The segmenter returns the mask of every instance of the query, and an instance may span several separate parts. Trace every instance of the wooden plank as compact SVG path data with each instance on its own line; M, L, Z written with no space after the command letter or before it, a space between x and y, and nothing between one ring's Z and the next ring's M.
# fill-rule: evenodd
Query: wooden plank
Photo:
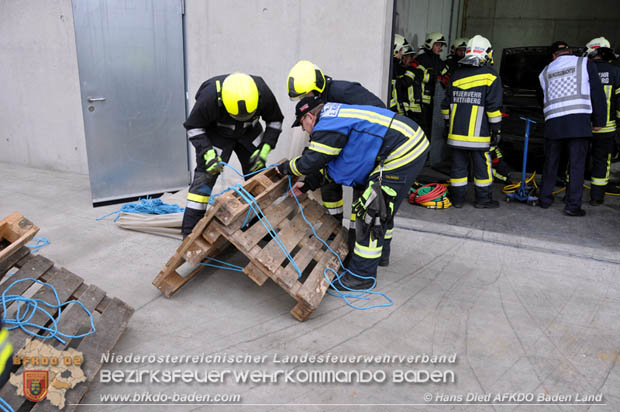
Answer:
M295 256L295 260L302 273L313 259L318 251L320 251L323 245L315 236L313 236L304 240L300 245L301 249ZM336 219L329 215L326 214L320 218L321 226L317 231L318 236L325 241L339 225L339 223ZM297 273L290 264L285 267L278 269L276 276L297 276ZM291 292L296 293L296 291Z
M23 263L23 265L20 270L18 270L16 274L4 280L0 285L0 295L6 291L6 290L13 282L27 278L39 279L43 273L50 269L53 265L52 261L40 255L29 255ZM11 294L21 295L34 283L31 281L25 281L16 285L11 288Z
M171 277L174 278L176 269L182 265L184 261L182 254L177 250L168 261L164 267L152 282L153 285L159 288L165 282ZM175 275L180 277L178 274Z
M15 212L0 221L0 240L7 240L10 244L10 245L0 250L0 261L1 261L7 258L18 250L34 237L39 230L39 228L19 213L19 212Z
M295 200L291 198L288 198L277 205L272 204L264 210L265 216L271 224L274 227L280 224L297 206ZM258 242L262 238L267 235L267 230L263 224L259 221L254 224L247 231L238 233L238 241L248 251L252 249Z
M262 286L269 277L257 266L251 262L244 268L243 272L252 280L259 286Z
M318 307L325 294L328 287L329 283L324 274L324 269L329 266L337 271L337 258L329 251L324 251L323 254L297 294L298 298L304 301L309 307L314 308ZM342 250L341 247L345 243L344 230L337 235L332 244L332 249L336 251ZM334 275L332 272L328 272L329 280L333 279Z
M76 275L63 269L51 268L50 271L53 275L48 283L55 288L61 303L67 301L83 282L83 279ZM11 330L11 341L16 348L20 348L24 346L27 339L32 336L19 329ZM52 304L56 303L55 295L51 289L47 287L42 287L31 297L34 299L39 299ZM49 318L40 311L37 311L29 322L39 325L45 325L49 322ZM50 315L55 316L57 311L49 307L45 306L43 307ZM9 317L14 317L14 312L12 309L9 313ZM39 332L33 328L27 328L34 332ZM53 342L50 339L48 343Z
M88 380L79 384L74 388L66 392L65 401L65 411L70 412L75 410L79 402L87 392L89 384L95 379L101 367L101 354L112 350L127 327L130 318L134 310L123 302L114 298L110 304L95 324L97 331L102 331L85 337L76 349L83 353L85 362L81 367ZM35 406L32 411L37 412L57 411L57 409L48 402L44 402Z
M69 335L75 335L83 325L90 325L89 317L79 305L74 304L64 311L58 324L60 330ZM105 297L105 292L97 287L92 286L85 286L84 292L79 294L80 300L89 311L94 312L96 305ZM0 396L12 405L15 410L19 409L26 401L25 397L16 394L16 388L12 385L6 384L0 392ZM70 341L64 344L54 339L52 345L59 350L65 350L68 346ZM23 372L24 367L20 366L14 373L18 375ZM84 284L74 293L77 294L80 289ZM15 353L20 349L16 347Z
M299 242L311 232L310 228L303 218L300 212L278 233L281 242L288 251L292 251ZM256 259L266 266L270 271L275 273L286 258L279 245L273 238L262 250L259 254L255 255ZM310 202L304 211L306 217L309 221L313 221L324 215L324 210L315 202Z
M30 249L24 246L0 262L0 279L2 279L9 269L10 269L17 264L17 262L26 256L30 253Z

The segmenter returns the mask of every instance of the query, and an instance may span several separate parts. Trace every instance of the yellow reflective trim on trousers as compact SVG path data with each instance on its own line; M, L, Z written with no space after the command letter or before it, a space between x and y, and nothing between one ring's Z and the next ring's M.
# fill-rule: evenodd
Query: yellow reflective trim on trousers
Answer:
M333 147L320 143L312 141L311 140L309 147L309 149L324 154L337 156L342 150L342 148L337 148Z
M296 161L302 156L298 156L294 158L289 162L291 170L295 176L302 176L302 175L298 170L296 166Z
M474 176L474 182L477 183L491 183L492 181L492 170L490 154L489 152L485 152L485 161L487 168L487 172L488 178L484 179L476 179Z
M372 241L371 239L369 246L365 246L358 244L360 243L355 242L354 253L359 256L363 258L372 259L377 259L381 257L382 251L382 246L376 246L377 240Z
M604 186L608 184L610 175L611 161L611 154L609 153L607 157L607 159L606 174L604 178L598 178L593 176L591 177L591 181L592 185L600 186Z
M599 130L598 131L592 130L592 133L607 133L616 131L616 125L614 121L613 124L609 124L603 127Z
M324 207L332 209L334 208L338 208L343 206L343 199L341 199L335 202L330 202L324 201L322 202Z
M210 196L206 196L192 193L188 193L187 198L187 200L199 203L208 203L210 198Z
M497 77L490 73L486 73L467 77L453 81L452 85L455 87L466 90L471 88L483 86L490 86L494 82Z
M472 137L475 133L475 127L476 125L479 107L474 105L471 109L469 124L468 135Z
M385 234L384 239L392 239L393 233L393 229L388 229Z
M441 113L445 115L449 115L450 111L449 109L441 109Z
M356 220L356 215L355 213L351 213L350 220L351 222L355 222Z
M455 183L467 183L468 177L465 177L461 178L451 178L449 179L450 183L454 184Z

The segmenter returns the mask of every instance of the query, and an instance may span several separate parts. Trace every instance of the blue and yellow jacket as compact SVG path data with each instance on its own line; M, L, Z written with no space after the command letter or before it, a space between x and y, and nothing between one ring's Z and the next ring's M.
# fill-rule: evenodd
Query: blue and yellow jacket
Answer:
M444 119L449 120L448 145L463 149L488 150L490 146L491 129L499 130L502 117L500 110L502 103L502 89L501 80L495 71L487 66L478 67L470 66L464 66L455 71L441 106Z
M383 161L383 172L400 168L414 161L428 149L429 143L422 129L409 119L387 110L369 106L362 106L327 103L322 109L313 129L309 145L301 155L291 160L283 169L289 169L291 174L298 176L315 174L326 167L327 177L334 182L351 186L365 185L371 176L379 173L380 162Z

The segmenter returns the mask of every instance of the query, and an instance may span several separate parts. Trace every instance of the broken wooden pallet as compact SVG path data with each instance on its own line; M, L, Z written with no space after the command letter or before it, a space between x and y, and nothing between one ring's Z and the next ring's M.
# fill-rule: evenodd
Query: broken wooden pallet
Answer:
M73 411L88 389L90 383L94 382L101 365L101 354L111 351L126 328L134 309L119 299L108 297L104 291L93 285L85 284L82 278L62 268L57 268L52 261L40 255L32 255L28 248L22 247L6 259L0 261L0 295L14 282L21 279L32 278L52 285L56 290L61 301L78 300L93 314L96 332L86 337L67 340L66 345L53 338L45 341L59 351L71 347L82 353L84 361L81 367L87 380L66 391L64 411ZM58 329L69 335L79 335L90 328L89 316L77 305L72 305L63 311L58 325ZM22 394L18 396L16 387L7 382L0 390L0 396L12 406L14 410L27 411L56 411L59 409L46 400L36 403L29 402ZM30 281L17 284L10 289L11 294L17 294L51 302L56 302L53 293L49 288L38 288L39 284ZM10 331L10 339L14 347L14 354L24 347L30 336L19 329ZM48 326L52 322L38 311L30 322ZM18 374L30 368L15 364L12 372ZM10 312L15 310L12 302L6 309ZM8 277L7 272L16 272ZM50 311L51 316L55 316L56 312Z
M0 221L0 261L6 259L33 238L35 234L39 231L39 228L19 213L19 212L15 212Z
M306 320L318 306L325 294L334 273L325 269L338 270L338 259L314 235L300 212L295 199L284 196L288 189L288 178L280 176L272 169L258 174L244 183L243 188L254 196L263 213L296 263L299 273L291 264L275 240L268 234L268 230L260 220L248 215L249 205L234 190L221 195L171 258L152 283L167 297L171 296L202 270L200 265L186 276L181 276L177 270L185 261L195 266L207 257L215 257L231 244L248 258L249 262L242 271L260 286L268 279L272 279L298 302L290 313L300 321ZM328 215L320 204L302 194L299 198L306 218L314 226L318 236L327 242L342 260L347 252L345 231L336 219Z

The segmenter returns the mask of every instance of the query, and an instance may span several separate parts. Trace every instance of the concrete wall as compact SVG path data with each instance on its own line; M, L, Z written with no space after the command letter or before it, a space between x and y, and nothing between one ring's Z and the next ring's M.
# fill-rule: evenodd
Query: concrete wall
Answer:
M83 122L80 101L80 94L71 0L34 0L28 1L0 0L0 82L2 89L0 96L0 161L23 164L40 168L72 171L84 174L88 173Z
M194 95L200 84L208 78L219 74L238 71L261 75L275 94L285 117L282 134L278 146L270 157L270 161L276 161L283 157L291 157L300 153L307 139L300 128L292 129L295 103L289 100L286 90L286 78L291 68L298 60L307 59L319 66L324 73L334 78L359 82L386 101L391 38L392 0L323 0L319 2L268 0L234 0L222 1L186 0L188 89L190 97L190 108L194 103ZM229 171L221 181L229 184L232 175Z
M285 82L289 70L299 59L309 59L322 68L325 73L335 78L360 82L383 99L387 98L392 11L393 0L325 0L319 3L275 0L186 0L186 39L189 106L193 106L195 93L201 82L214 75L235 71L243 71L263 76L275 94L285 115L284 131L272 160L300 153L306 139L299 129L290 130L295 107L286 94ZM0 161L17 163L37 167L84 173L88 173L80 95L71 0L0 0L0 80L3 86L0 103Z
M496 59L496 66L499 67L503 48L508 47L549 45L556 40L564 40L572 46L584 46L592 38L605 36L617 50L620 45L620 5L617 0L596 0L592 1L574 0L464 0L462 34L469 37L475 34L481 34L488 38L494 46Z

